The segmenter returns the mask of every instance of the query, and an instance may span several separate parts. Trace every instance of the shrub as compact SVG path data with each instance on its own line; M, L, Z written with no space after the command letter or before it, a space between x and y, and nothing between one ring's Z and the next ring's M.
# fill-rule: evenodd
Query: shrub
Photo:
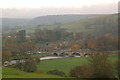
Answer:
M10 52L4 51L2 53L2 63L3 65L5 61L10 61L11 56Z
M36 71L36 73L41 74L45 73L44 72L39 70L40 71Z
M106 51L107 52L94 52L96 53L92 56L91 57L89 61L90 62L90 66L89 67L91 68L92 72L93 75L90 77L97 78L113 78L114 77L113 72L113 67L111 63L110 63L108 59L108 54L110 54Z
M120 71L119 73L120 69L120 60L117 60L114 64L115 72L114 72L116 76L116 78L120 79Z
M117 66L118 74L119 80L120 78L120 71L119 73L120 69L120 60L118 60L118 66L117 64L118 68Z
M35 72L37 68L36 65L35 61L31 59L30 59L26 60L27 61L20 63L22 62L17 63L15 67L16 68L17 68L23 71L28 72Z
M36 67L35 61L26 61L24 67L24 71L29 72L35 72L37 68Z
M56 70L50 70L52 71L48 71L47 74L58 75L59 76L66 77L66 74L64 72Z
M90 69L89 69L85 66L78 66L76 67L70 71L69 77L70 76L71 77L75 77L86 78L90 78L91 74Z
M40 57L36 57L35 60L36 63L39 63L40 61Z
M109 62L107 58L107 57L106 53L102 52L95 52L95 54L94 55L90 55L92 56L87 60L89 60L89 64L88 65L80 66L76 67L70 71L70 75L68 76L73 77L88 78L115 78L113 71L114 73L113 68L113 67Z

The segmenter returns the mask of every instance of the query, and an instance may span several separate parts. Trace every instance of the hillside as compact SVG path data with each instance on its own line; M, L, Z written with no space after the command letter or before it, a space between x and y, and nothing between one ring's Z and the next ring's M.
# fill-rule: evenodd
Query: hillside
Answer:
M81 19L82 19L98 16L102 16L100 15L49 15L47 16L42 16L31 19L27 19L13 18L4 18L0 19L0 22L2 22L2 25L3 29L8 28L21 28L34 27L40 25L51 25L59 23L63 24L66 23L77 21Z
M37 17L31 20L30 19L29 26L33 26L44 25L48 25L59 24L63 24L77 21L83 19L85 19L98 16L103 16L101 15L94 14L93 16L93 14L87 15L89 14L83 15L74 15L76 14L72 15L73 14L69 15L50 15Z
M21 71L16 69L4 67L5 68L2 68L3 73L2 74L3 78L59 78L61 77L53 75L43 74L29 73Z
M19 26L21 24L25 25L29 20L30 19L26 19L14 18L2 18L2 25L5 26Z
M108 15L92 18L86 19L74 22L73 22L69 24L63 25L60 27L66 28L70 31L81 32L88 32L92 31L103 32L112 32L113 33L118 30L118 24L117 26L118 22L118 15L116 14L112 14L114 15Z
M92 33L90 32L102 33L106 32L115 34L118 33L118 16L117 14L113 14L111 15L107 15L89 18L76 21L70 23L62 24L47 25L40 25L42 26L26 29L27 31L27 33L31 33L34 32L34 29L39 29L37 28L45 29L43 28L52 29L57 27L66 28L68 31L73 32L83 32Z
M118 16L117 14L113 14L111 15L106 15L93 17L93 16L91 17L87 15L85 17L84 15L78 15L70 16L66 15L65 17L65 14L62 18L62 16L48 16L38 17L33 19L29 22L27 23L30 23L29 26L27 25L29 27L23 28L26 29L27 33L33 33L35 29L41 28L44 29L44 28L51 29L58 27L65 28L69 31L72 32L83 32L92 33L90 32L102 33L106 32L115 34L118 33ZM22 29L20 28L16 27L18 28L11 29L7 28L7 30L3 30L3 32L8 32L6 33L12 32L16 30ZM41 24L45 23L47 24L49 21L50 25L40 25ZM63 21L64 24L60 23L62 24L58 23L60 20ZM77 20L80 19L80 16L81 16L81 19L82 20ZM34 25L35 23L35 26L30 26L33 25ZM56 22L56 23L54 22L55 20ZM64 20L67 19L69 20ZM38 25L39 22L39 26ZM65 21L67 22L64 22ZM70 23L67 23L68 22ZM52 23L54 24L51 24Z
M27 22L28 24L29 19L21 19L17 18L19 19L15 18L4 18L0 19L0 20L2 23L2 30L5 31L13 29L19 29L27 27Z

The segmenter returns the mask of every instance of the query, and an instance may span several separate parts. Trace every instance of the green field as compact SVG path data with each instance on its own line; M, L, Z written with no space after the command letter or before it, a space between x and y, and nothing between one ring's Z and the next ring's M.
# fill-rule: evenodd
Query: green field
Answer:
M38 69L44 71L42 72L46 72L50 70L59 70L65 72L67 75L71 69L77 66L84 65L84 64L88 64L89 57L79 57L77 58L67 58L61 59L51 60L41 61L37 66ZM113 57L109 57L109 58L111 62L111 63L117 60L117 57L115 56L111 56Z
M66 58L62 59L50 60L42 61L37 65L38 69L46 72L50 70L59 70L64 72L67 73L71 70L70 69L74 68L76 66L82 65L86 63L87 63L87 59L84 57L82 58Z
M77 66L84 65L84 64L88 64L89 57L80 57L76 58L66 58L53 60L49 60L41 61L41 62L37 64L38 71L41 71L46 72L52 70L58 70L66 73L67 76L69 72L72 68L73 68ZM3 78L61 78L61 77L53 75L49 75L44 73L44 74L33 73L29 73L21 71L16 69L5 67L3 67ZM117 56L113 56L108 58L110 61L112 63L116 61L118 59Z
M25 72L11 68L8 68L4 67L3 69L3 73L2 74L3 78L61 78L61 77L53 75L44 74L30 73Z

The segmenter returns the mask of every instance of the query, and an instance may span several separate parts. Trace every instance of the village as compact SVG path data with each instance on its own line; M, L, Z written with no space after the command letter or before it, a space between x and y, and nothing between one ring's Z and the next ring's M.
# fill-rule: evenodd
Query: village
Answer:
M78 32L70 32L63 28L56 28L52 30L48 29L35 29L33 33L29 33L29 35L26 30L19 30L15 32L8 33L4 33L2 34L3 42L2 50L4 54L3 55L2 62L2 66L6 68L6 67L10 67L21 70L27 72L35 72L38 70L47 70L47 68L51 68L49 70L55 71L53 69L60 70L60 66L61 67L63 67L63 72L65 71L64 67L71 65L69 69L67 74L71 72L68 72L71 70L72 72L72 68L71 66L75 67L76 65L77 67L78 63L82 64L84 63L85 65L86 60L89 61L91 61L88 59L94 58L92 59L97 59L98 58L100 62L104 56L105 57L106 55L110 57L118 55L117 54L117 52L114 52L112 51L118 47L112 45L116 45L118 43L111 42L107 43L106 40L110 39L109 40L113 39L113 37L115 37L108 33L104 34L99 34ZM90 62L93 62L97 60L94 60ZM58 68L54 66L58 66L59 68ZM47 73L48 72L44 73L47 74ZM99 57L100 55L100 59Z
M64 38L69 38L68 40L66 42L66 40L62 39L64 35L63 32L58 32L60 31L58 29L57 32L61 33L58 35L62 37L60 38L56 35L56 38L54 34L54 38L53 36L53 32L55 31L50 30L46 30L42 32L42 30L39 30L41 31L35 34L37 35L30 34L26 34L26 31L24 30L22 30L16 33L8 34L7 35L5 34L4 33L3 38L8 39L12 39L18 41L15 43L21 42L19 43L23 43L26 39L29 39L31 43L33 41L32 38L34 38L34 40L39 39L35 42L37 43L35 44L28 45L32 47L30 51L27 48L26 53L29 55L41 55L41 54L43 55L47 53L48 54L43 57L38 58L41 60L57 59L59 58L76 57L86 57L91 55L92 54L88 52L93 49L87 48L89 49L82 49L82 46L84 46L80 43L78 43L83 41L82 39L86 39L81 37L83 36L80 34L84 34L82 33L77 33L75 34L67 32L64 32L66 35L66 33L70 36L67 36ZM24 62L26 61L23 58L21 59L14 58L10 61L4 61L4 66L7 66L15 64L19 61ZM11 54L13 57L18 56L24 56L18 52L15 51L17 50L13 51L12 50ZM74 40L72 40L70 39L71 36L72 39L72 36ZM38 36L40 35L45 35L43 36ZM27 44L25 48L28 47ZM33 36L37 36L36 38ZM59 39L55 39L58 37ZM81 39L80 41L79 38L81 38ZM49 34L47 33L50 32ZM48 41L45 40L47 39ZM72 41L68 41L69 40L70 40ZM47 55L49 54L50 56ZM39 42L40 41L42 42ZM4 48L3 49L4 51Z
M102 51L105 47L104 46L104 41L100 40L102 39L99 40L98 36L95 36L95 34L91 34L79 32L67 32L67 30L63 28L56 28L52 30L46 29L35 29L35 32L31 34L28 34L27 35L26 30L19 30L19 31L7 34L3 34L3 43L4 43L3 47L3 51L8 51L10 50L11 57L20 56L24 56L25 54L32 55L39 55L48 53L47 54L42 57L54 57L52 58L46 58L49 59L55 59L61 57L84 57L89 56L95 54L91 51L99 50L101 49ZM13 59L14 60L18 60L17 58ZM9 40L10 41L6 43L7 40ZM7 48L5 47L6 45L7 47ZM18 45L20 46L15 46ZM49 55L51 56L48 56ZM6 62L5 63L6 65Z

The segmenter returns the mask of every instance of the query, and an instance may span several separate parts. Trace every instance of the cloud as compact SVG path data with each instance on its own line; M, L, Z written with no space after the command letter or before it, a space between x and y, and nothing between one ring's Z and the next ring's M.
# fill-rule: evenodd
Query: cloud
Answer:
M118 11L118 5L116 3L112 3L110 4L100 4L96 5L84 6L80 8L68 7L64 7L58 8L54 7L50 7L34 8L19 8L21 9L13 8L3 8L2 11L3 15L2 13L2 17L13 18L32 18L45 15L53 15L68 14L108 14L117 13Z

